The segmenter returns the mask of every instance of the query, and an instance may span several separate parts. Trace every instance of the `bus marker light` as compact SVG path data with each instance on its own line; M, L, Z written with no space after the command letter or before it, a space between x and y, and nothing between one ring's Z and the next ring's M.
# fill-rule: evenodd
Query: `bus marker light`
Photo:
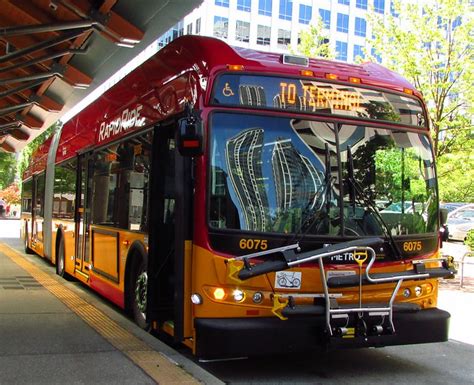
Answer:
M200 142L197 140L183 140L183 147L186 148L198 148L200 146Z
M337 80L338 78L338 76L336 74L326 73L325 76L328 79L333 80Z
M352 83L359 83L357 84L361 83L361 79L356 77L349 77L349 81Z
M262 293L260 292L256 292L254 293L252 298L254 303L258 303L257 304L262 302L263 301L263 297L264 297Z
M216 300L223 300L225 297L225 293L224 289L220 288L217 288L213 290L213 295Z
M405 288L403 292L403 296L406 298L409 298L411 294L410 289L406 288Z
M242 65L236 65L228 64L227 66L228 70L233 71L242 71L244 70L244 66Z
M433 288L431 284L427 284L425 288L425 289L427 293L428 294L430 294L431 293Z
M302 76L305 76L314 77L314 72L310 70L301 70L300 72Z
M130 245L130 241L129 240L126 240L122 241L122 244L126 246L129 246Z
M404 93L411 95L413 95L413 90L405 88L403 90Z
M202 304L203 301L201 296L199 294L195 293L194 292L191 296L191 302L196 305L198 305Z
M241 290L238 289L233 291L233 297L236 302L242 302L245 298L245 293Z

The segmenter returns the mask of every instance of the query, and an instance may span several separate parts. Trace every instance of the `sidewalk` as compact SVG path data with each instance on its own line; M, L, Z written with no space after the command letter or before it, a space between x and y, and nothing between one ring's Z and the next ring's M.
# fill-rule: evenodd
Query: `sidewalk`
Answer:
M474 317L474 265L467 263L464 267L464 279L462 289L460 286L460 266L458 273L454 279L440 281L440 286L438 307L448 311L451 314L449 339L455 340L470 344L474 344L474 330L472 327L472 321ZM453 256L455 261L459 262L464 254L469 249L461 243L447 242L443 246L443 253L447 255ZM474 262L474 257L469 260Z
M140 329L116 310L78 283L68 282L55 275L53 267L37 256L27 256L15 250L20 246L19 240L0 238L0 384L157 384L223 384L219 380L154 337ZM15 232L12 220L5 229L5 222L0 221L0 236Z

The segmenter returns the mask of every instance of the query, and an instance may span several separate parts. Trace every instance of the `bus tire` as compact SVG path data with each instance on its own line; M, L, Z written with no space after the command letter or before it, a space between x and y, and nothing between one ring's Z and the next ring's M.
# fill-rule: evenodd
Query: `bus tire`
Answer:
M34 253L33 250L29 247L28 242L28 235L27 224L25 221L24 236L24 252L27 254L32 254Z
M145 330L149 330L149 324L146 319L147 293L148 276L147 273L147 261L145 256L137 256L136 253L133 261L131 273L131 278L129 288L128 297L131 313L136 324L141 328Z

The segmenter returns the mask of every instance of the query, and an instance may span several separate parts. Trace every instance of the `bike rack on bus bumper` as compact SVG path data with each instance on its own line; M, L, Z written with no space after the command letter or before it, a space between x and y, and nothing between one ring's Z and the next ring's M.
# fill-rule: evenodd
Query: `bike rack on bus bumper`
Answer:
M343 243L326 247L322 249L296 254L300 249L298 244L291 245L237 257L228 261L229 280L240 282L253 277L271 272L283 270L312 261L318 261L322 285L323 293L319 294L273 294L273 313L282 320L288 319L282 313L291 303L293 298L298 297L314 298L323 297L325 301L325 314L327 333L333 337L335 330L331 321L338 318L344 318L348 320L351 313L358 313L361 320L363 313L372 316L383 316L382 323L387 315L390 326L390 332L395 334L395 326L393 320L393 309L396 296L404 280L416 280L436 277L449 278L456 272L445 258L438 258L415 260L411 261L415 269L403 272L387 274L371 274L371 270L376 258L376 254L373 248L366 245L373 245L383 243L381 238L367 238ZM349 282L342 286L359 286L359 306L335 308L331 306L331 300L342 296L341 294L329 293L328 281L324 268L323 259L343 253L353 253L357 262L361 257L363 261L359 265L359 280L357 285ZM369 257L369 261L364 276L364 282L371 284L376 284L396 282L387 306L362 306L361 293L363 284L361 264ZM270 256L279 256L279 259L265 260L259 264L251 265L249 261L254 258L263 258ZM425 264L431 262L442 262L442 268L426 268ZM379 335L383 329L382 324L374 326ZM347 332L346 328L339 328L338 332L343 335Z

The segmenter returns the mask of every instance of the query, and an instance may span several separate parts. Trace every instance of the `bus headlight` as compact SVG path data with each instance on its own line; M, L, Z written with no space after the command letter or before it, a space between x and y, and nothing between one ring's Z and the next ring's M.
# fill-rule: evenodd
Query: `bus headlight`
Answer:
M256 292L254 293L252 298L253 302L258 304L262 302L263 300L263 294L260 292Z
M403 295L405 298L409 298L411 294L410 289L406 288L403 291Z
M236 302L240 302L244 300L245 298L245 293L241 290L237 289L233 291L233 297Z
M191 296L191 302L195 305L199 305L203 303L201 295L197 294L198 293L193 293Z
M415 294L418 298L422 293L422 288L420 286L416 286L415 289Z

